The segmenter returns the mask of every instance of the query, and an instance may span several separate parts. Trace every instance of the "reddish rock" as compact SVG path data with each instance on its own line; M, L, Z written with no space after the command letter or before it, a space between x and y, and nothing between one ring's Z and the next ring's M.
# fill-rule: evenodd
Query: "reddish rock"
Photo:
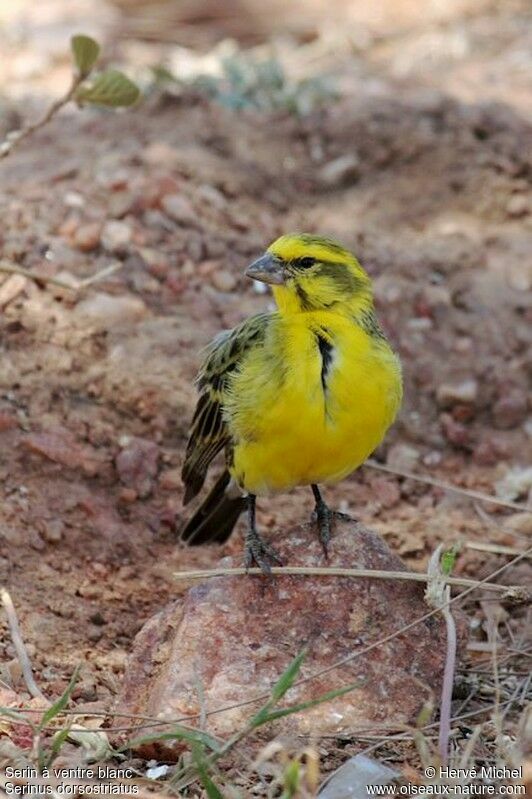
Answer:
M132 438L122 450L116 459L116 467L121 482L129 489L133 489L140 498L144 498L151 493L154 479L157 473L159 453L158 447L154 442L138 438Z
M527 412L527 396L525 392L516 388L510 390L495 403L492 413L495 426L502 429L510 429L516 427L526 420Z
M239 576L216 577L194 586L187 594L148 621L136 638L116 709L116 726L121 726L120 712L171 720L239 703L270 692L273 684L304 646L310 648L299 677L306 678L353 654L353 661L290 689L282 705L313 699L334 688L361 681L357 690L301 713L283 718L268 729L268 739L277 734L308 735L332 735L384 723L394 726L413 724L424 702L440 691L446 647L445 627L440 618L434 617L368 652L363 651L428 612L421 584L405 581L313 576ZM404 570L404 566L377 535L356 522L337 520L330 550L329 566L394 570ZM281 531L270 537L287 565L326 566L313 526L307 525ZM206 730L224 737L242 728L255 706L246 706L207 716ZM142 748L144 755L174 759L179 755L179 745L164 741ZM240 556L235 562L226 557L223 566L240 565ZM465 626L457 613L461 640ZM197 685L202 687L201 708Z
M88 223L78 227L73 236L73 245L83 252L90 252L100 245L101 226L100 223Z
M443 433L446 439L453 445L458 447L469 448L472 442L470 431L462 424L456 421L451 414L445 413L440 415L440 420Z
M23 439L22 445L32 453L39 455L68 468L81 470L90 476L94 476L99 470L103 463L103 459L90 447L80 445L68 430L58 430L42 433L30 434Z

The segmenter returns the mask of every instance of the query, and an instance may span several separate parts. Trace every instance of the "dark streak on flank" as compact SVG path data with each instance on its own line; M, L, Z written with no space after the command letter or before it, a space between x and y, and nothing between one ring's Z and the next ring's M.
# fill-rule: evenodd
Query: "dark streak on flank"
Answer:
M321 376L321 381L324 392L328 386L326 384L328 371L332 361L332 354L333 346L327 339L318 333L317 332L316 338L322 361Z

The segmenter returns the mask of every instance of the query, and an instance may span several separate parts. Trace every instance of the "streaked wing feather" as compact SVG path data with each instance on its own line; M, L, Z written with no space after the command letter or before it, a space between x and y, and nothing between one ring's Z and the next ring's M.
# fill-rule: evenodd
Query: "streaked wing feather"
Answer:
M184 505L197 495L203 486L209 465L219 452L232 442L227 424L224 418L223 403L228 377L240 364L244 355L252 348L262 345L270 314L259 314L248 319L231 331L222 331L206 348L205 359L198 374L197 383L200 394L193 417L191 433L188 441L182 475L185 490Z

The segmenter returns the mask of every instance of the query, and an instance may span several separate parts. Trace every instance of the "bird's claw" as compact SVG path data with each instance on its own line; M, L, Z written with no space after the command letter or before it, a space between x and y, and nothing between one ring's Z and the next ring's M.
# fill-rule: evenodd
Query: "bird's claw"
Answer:
M271 566L270 562L283 566L282 561L274 548L262 539L256 531L252 531L247 534L245 544L245 567L247 571L255 564L260 568L264 575L271 576Z

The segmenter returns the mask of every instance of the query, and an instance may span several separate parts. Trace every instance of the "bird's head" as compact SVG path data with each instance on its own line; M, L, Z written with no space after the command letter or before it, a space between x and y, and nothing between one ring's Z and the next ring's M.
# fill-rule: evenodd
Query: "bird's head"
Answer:
M289 234L281 237L272 243L261 257L249 266L246 272L247 276L271 285L279 310L287 312L315 311L331 309L340 310L344 307L350 310L372 307L372 292L370 279L354 255L339 244L329 239L309 234Z

